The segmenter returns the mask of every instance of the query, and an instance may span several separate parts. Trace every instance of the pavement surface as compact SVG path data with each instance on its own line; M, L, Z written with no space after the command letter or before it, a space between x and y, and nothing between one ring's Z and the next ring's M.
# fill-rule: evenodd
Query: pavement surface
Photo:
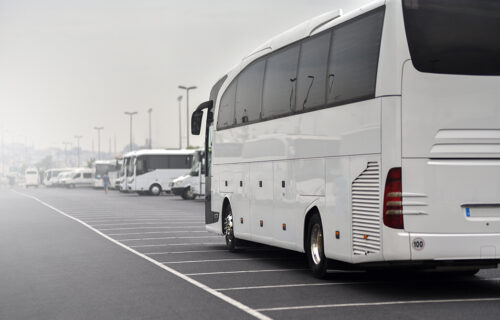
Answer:
M303 254L260 245L248 245L233 253L226 251L223 239L204 230L203 200L187 201L171 196L141 196L110 191L106 196L102 190L82 189L41 189L0 189L0 319L291 319L500 319L500 271L496 269L481 270L475 277L456 277L439 274L428 275L354 272L330 270L326 280L312 278Z

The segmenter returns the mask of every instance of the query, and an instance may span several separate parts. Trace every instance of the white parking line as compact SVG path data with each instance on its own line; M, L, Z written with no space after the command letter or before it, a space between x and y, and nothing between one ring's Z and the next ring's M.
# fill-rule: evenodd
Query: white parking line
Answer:
M102 224L98 224L94 225L94 227L98 227L117 226L138 225L150 225L169 224L181 224L198 225L203 226L206 224L199 222L180 222L177 221L173 222L160 222L162 223L154 222L147 222L127 223L116 223Z
M262 312L276 311L299 310L309 309L326 308L356 307L371 306L401 305L406 304L419 304L442 303L448 303L471 302L479 302L496 301L500 301L500 298L494 297L493 298L461 299L452 299L430 300L419 300L397 301L374 302L358 303L332 304L320 305L294 306L286 307L264 308L256 309L257 311Z
M209 275L230 274L250 273L254 273L275 272L284 272L299 271L310 270L308 269L269 269L265 270L250 270L232 271L218 272L214 272L198 273L184 274L187 276L198 276Z
M117 228L112 228L98 229L101 231L105 231L124 230L131 230L150 229L181 229L192 228L196 226L170 226L164 227L166 226L162 226L160 227L137 227Z
M145 253L143 254L150 255L156 255L175 254L181 254L200 253L219 252L226 252L229 250L225 249L221 249L223 250L201 250L183 251L178 251L160 252L155 252Z
M126 236L133 235L154 234L161 234L180 233L209 233L205 230L183 230L181 231L164 231L144 232L124 233L106 234L109 236L117 236L128 235Z
M280 258L231 258L227 259L222 259L202 260L196 260L176 261L162 262L160 263L169 264L178 264L199 263L216 262L237 261L256 261L277 260L283 260Z
M25 197L32 199L60 214L79 223L117 245L167 271L184 280L201 289L226 302L260 320L271 320L271 318L230 297L223 294L207 286L206 285L179 272L174 269L167 266L131 248L108 236L97 229L74 217L33 196L13 190L12 191Z
M243 287L221 288L214 290L223 291L251 290L266 289L284 288L303 287L326 286L345 285L361 285L372 284L391 283L395 283L388 281L353 281L351 282L331 282L309 283L292 284L276 285L252 286ZM483 281L500 281L500 278L488 278L484 279L463 279L453 280L455 279L437 281L440 282L456 282ZM433 279L428 281L437 282ZM419 280L419 282L425 281L427 280ZM407 282L413 282L411 281L404 281Z
M159 218L132 218L120 217L122 218L104 219L91 219L85 220L85 222L96 223L111 223L132 222L137 222L158 221L204 221L198 217L188 218L190 217L180 219L176 218L165 218L167 217Z
M130 246L130 248L135 248L154 247L173 246L180 246L199 245L213 245L222 244L222 242L218 242L208 243L204 242L206 243L186 243L168 244L160 244L144 245L140 245Z
M164 237L150 238L146 238L126 239L118 239L118 240L123 242L128 241L138 241L157 240L177 239L191 239L210 238L220 238L220 236L217 236L211 235L209 236L196 236L176 237Z

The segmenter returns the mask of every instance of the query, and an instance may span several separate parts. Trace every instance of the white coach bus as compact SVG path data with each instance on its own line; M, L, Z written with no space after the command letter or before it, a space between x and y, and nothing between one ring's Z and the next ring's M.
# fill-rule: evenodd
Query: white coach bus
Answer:
M136 151L127 168L127 186L128 190L140 194L144 194L159 195L163 192L170 192L171 182L176 178L191 168L193 159L194 150L166 150L162 149L156 150L145 149Z
M249 55L212 89L210 100L199 106L192 118L192 133L199 134L204 110L208 111L205 149L212 151L207 183L212 198L207 197L206 221L208 230L225 236L228 247L232 250L240 238L306 253L313 273L321 278L326 272L328 259L344 262L360 268L387 266L405 266L427 269L456 269L473 275L479 268L497 267L500 259L500 39L492 30L500 30L500 1L419 0L377 1L345 15L340 10L324 14L270 40Z
M128 179L133 179L133 161L135 152L133 151L127 153L120 159L122 163L121 169L119 175L119 176L116 182L117 187L120 192L128 192L128 188L127 185Z
M96 160L94 166L95 164L95 171L96 171L95 175L94 188L104 188L104 181L103 179L105 174L107 174L109 178L109 188L114 189L116 184L116 180L118 177L121 168L120 168L118 164L118 160Z

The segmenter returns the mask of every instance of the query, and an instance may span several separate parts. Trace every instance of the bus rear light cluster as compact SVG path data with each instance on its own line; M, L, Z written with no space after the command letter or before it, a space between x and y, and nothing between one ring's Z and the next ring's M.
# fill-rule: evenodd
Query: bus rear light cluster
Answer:
M388 227L396 229L404 229L403 215L402 194L402 173L401 168L392 168L389 172L387 178L385 187L384 198L383 218L384 224Z

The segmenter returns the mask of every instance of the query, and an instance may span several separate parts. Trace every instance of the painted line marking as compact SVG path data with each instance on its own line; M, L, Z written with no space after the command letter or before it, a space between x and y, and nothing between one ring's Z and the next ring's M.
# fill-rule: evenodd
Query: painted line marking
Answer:
M201 260L194 260L178 261L174 261L162 262L160 263L169 264L178 264L199 263L216 262L237 261L258 261L279 260L284 260L280 258L230 258L228 259L221 259Z
M352 307L375 306L395 305L412 304L421 304L444 303L474 302L500 301L500 298L479 298L475 299L474 298L470 299L452 299L430 300L419 300L397 301L376 302L356 303L335 304L319 305L297 306L286 307L264 308L255 309L260 312L278 311L297 310L311 309L322 308L333 308Z
M244 287L222 288L216 289L214 290L221 291L227 291L248 290L263 289L286 288L300 287L317 286L326 286L343 285L356 284L360 284L363 282L339 282L337 283L313 283L295 284L275 285L253 286Z
M254 273L275 272L286 272L299 271L310 270L308 269L269 269L265 270L246 270L236 271L216 272L196 273L184 274L187 276L199 276L210 275L229 274L233 274L250 273Z
M117 226L138 225L166 225L171 224L176 225L174 224L187 225L197 225L202 226L206 225L204 223L196 222L164 222L160 223L154 222L139 222L135 223L117 223L101 224L97 224L93 226L96 227L100 227Z
M136 248L153 247L172 246L180 246L199 245L220 245L224 243L222 242L215 242L211 243L187 243L169 244L160 244L144 245L140 245L130 246L130 248Z
M136 227L118 228L111 228L99 229L97 230L104 231L125 230L130 230L149 229L182 229L191 228L195 226L169 226L167 227L163 226L161 227Z
M143 254L150 255L156 255L175 254L181 254L200 253L219 252L226 252L229 250L225 249L221 249L223 250L201 250L183 251L178 251L160 252L155 252L145 253Z
M12 191L25 197L32 199L60 214L79 223L98 234L106 239L136 255L175 275L180 278L203 290L224 301L260 320L272 320L271 318L242 303L219 292L192 278L173 269L129 247L110 237L98 230L78 219L73 217L43 201L33 196L13 190Z
M191 219L182 218L184 219L159 218L158 219L154 218L150 219L148 218L114 218L113 220L107 219L99 220L101 219L85 219L85 222L90 223L123 223L142 222L146 222L151 221L149 222L162 221L204 221L198 217L195 218Z
M372 284L395 283L388 281L354 281L350 282L331 282L309 283L292 284L276 285L250 286L244 287L223 288L214 289L220 291L226 291L249 290L267 289L284 288L322 286L348 285L363 285ZM459 280L442 280L437 282L461 282L484 281L499 281L500 278L490 278L488 279L481 279ZM427 280L429 281L436 282L436 280ZM417 282L415 281L403 281L406 282ZM422 280L417 281L422 283Z
M120 239L118 240L123 242L126 241L138 241L157 240L178 239L191 239L210 238L221 238L218 236L193 236L191 237L167 237L149 238L145 238L127 239Z
M133 235L152 234L161 234L180 233L209 233L205 230L183 230L181 231L164 231L146 232L126 233L121 233L109 234L106 235L110 236L117 236L128 235L126 236Z

